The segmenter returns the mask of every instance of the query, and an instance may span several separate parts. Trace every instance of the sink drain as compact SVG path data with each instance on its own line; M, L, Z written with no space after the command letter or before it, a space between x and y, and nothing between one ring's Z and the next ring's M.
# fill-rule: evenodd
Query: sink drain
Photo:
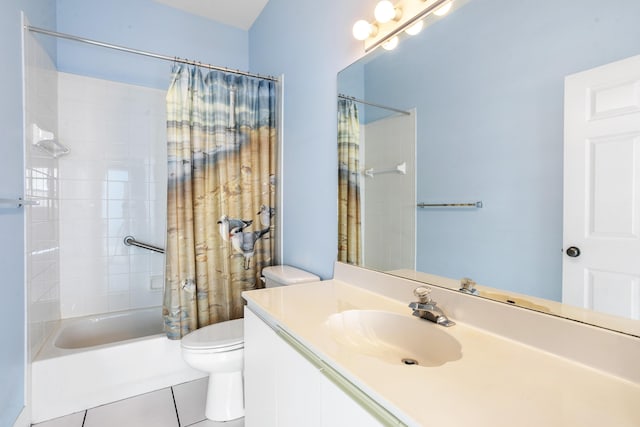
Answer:
M417 365L419 364L417 360L409 358L404 358L401 360L403 364L408 365Z

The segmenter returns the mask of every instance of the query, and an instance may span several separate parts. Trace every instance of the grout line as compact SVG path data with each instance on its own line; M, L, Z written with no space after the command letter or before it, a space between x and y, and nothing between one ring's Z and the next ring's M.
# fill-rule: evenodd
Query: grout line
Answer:
M178 422L178 427L182 427L182 422L181 424L180 418L174 393L173 386L170 387L170 388L172 396L174 407Z

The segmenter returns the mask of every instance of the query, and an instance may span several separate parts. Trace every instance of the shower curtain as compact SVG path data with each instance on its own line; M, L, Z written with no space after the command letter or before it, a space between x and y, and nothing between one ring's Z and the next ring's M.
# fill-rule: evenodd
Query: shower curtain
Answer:
M360 190L359 143L359 123L357 106L353 100L345 99L338 99L338 146L339 168L338 209L338 261L357 265L361 265L361 243Z
M218 71L203 73L200 68L174 64L171 84L167 94L167 127L168 173L166 261L163 313L167 335L171 339L177 339L198 328L214 323L243 317L242 291L261 287L260 275L263 267L272 264L275 251L274 214L276 183L276 110L275 85L273 81L235 75Z

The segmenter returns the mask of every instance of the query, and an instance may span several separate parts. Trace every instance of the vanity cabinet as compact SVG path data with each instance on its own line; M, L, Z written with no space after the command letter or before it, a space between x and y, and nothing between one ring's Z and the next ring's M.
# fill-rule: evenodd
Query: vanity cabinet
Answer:
M245 308L244 333L245 346L244 350L245 376L245 427L298 427L383 426L381 422L367 411L324 374L324 368L308 356L304 356L248 308Z

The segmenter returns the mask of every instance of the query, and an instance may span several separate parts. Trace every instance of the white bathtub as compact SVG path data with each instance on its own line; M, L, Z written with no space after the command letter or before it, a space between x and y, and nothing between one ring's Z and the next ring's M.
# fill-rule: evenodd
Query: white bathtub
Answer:
M142 309L96 315L62 321L63 325L58 331L54 340L54 347L58 349L79 349L92 347L156 335L163 334L162 312L160 308L152 308Z
M148 308L62 320L59 327L45 343L32 365L32 422L39 422L169 386L204 377L204 373L191 369L182 359L179 341L168 340L162 331L161 307Z

